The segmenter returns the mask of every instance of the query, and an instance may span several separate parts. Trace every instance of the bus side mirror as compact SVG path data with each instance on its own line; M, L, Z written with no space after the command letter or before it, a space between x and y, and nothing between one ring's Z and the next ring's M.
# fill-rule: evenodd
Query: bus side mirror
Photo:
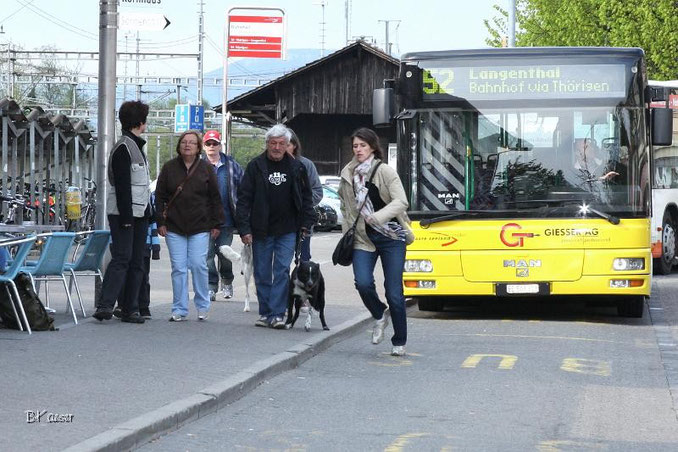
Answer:
M668 146L672 145L673 133L673 110L668 108L651 108L652 124L652 133L651 138L653 146Z
M372 105L373 111L373 125L376 127L386 127L390 126L395 112L395 93L393 88L380 88L373 91L373 101Z

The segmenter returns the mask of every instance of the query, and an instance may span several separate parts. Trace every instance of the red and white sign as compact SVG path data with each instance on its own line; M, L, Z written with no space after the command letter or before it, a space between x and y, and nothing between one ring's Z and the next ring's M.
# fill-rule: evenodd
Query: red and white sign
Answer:
M284 16L238 15L230 15L227 52L228 57L271 58L284 58Z
M678 109L678 95L670 95L669 98L669 108L676 109Z

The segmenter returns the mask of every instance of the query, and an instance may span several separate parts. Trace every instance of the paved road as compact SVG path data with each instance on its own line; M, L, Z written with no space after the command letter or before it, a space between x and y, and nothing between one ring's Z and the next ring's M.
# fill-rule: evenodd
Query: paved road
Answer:
M366 333L341 342L297 368L271 380L231 406L161 438L141 449L150 451L207 450L520 450L623 450L678 451L678 421L666 365L670 366L671 342L658 342L658 331L652 324L647 311L643 319L616 318L615 309L577 304L557 305L520 301L508 305L464 306L439 314L410 311L408 356L404 359L388 356L388 345L372 346ZM656 279L655 299L651 305L653 314L675 310L677 276Z

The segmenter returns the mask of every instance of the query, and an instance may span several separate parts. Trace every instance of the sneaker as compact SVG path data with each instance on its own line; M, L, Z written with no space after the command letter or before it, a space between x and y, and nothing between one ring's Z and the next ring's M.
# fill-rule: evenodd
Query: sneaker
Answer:
M270 326L275 329L285 329L285 323L282 317L275 317L271 322Z
M108 320L112 318L112 312L101 308L97 308L96 312L91 316L99 321Z
M129 315L122 315L120 319L121 319L121 322L128 323L142 324L145 323L145 319L137 313L136 312Z
M389 312L387 308L382 314L382 318L375 321L372 334L372 344L378 344L383 341L384 337L384 329L388 326L389 322Z
M176 314L172 314L172 315L169 320L171 322L178 322L185 321L187 317Z
M232 284L227 284L222 286L222 295L225 299L229 299L232 298L234 293Z
M394 356L403 356L406 354L405 351L405 346L393 346L392 348L391 355Z
M214 302L216 299L216 292L213 290L209 290L209 298L211 302Z
M120 308L115 308L112 313L112 315L119 319L123 317L122 312Z
M260 316L258 320L255 322L255 326L260 327L267 327L269 326L268 319L266 316Z
M209 312L205 311L201 311L203 312L198 312L198 320L200 321L204 321L208 318L209 314Z
M147 308L140 308L139 313L144 319L149 320L151 319L151 314L149 309Z

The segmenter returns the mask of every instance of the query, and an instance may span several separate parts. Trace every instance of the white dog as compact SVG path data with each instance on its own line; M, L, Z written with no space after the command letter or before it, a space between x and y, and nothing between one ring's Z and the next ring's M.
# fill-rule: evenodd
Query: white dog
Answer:
M246 294L244 312L250 312L250 296L249 287L253 274L253 268L252 245L243 245L242 253L240 254L227 245L223 245L219 249L220 254L233 263L240 261L241 268L241 273L244 277Z

